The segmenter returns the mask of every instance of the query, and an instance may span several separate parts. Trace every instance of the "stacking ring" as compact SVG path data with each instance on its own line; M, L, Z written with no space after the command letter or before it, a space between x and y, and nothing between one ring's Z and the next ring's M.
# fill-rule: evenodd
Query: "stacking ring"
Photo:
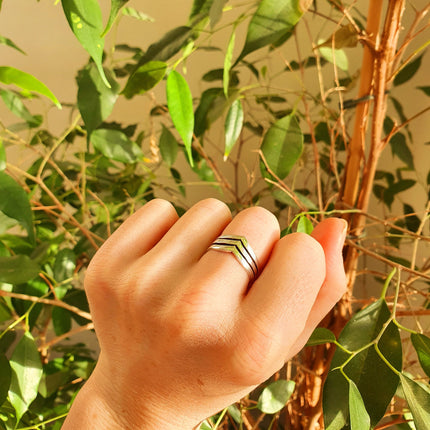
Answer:
M257 278L258 272L258 267L256 255L250 246L246 238L242 236L232 235L224 235L219 237L210 245L209 249L232 253L247 272L253 282Z

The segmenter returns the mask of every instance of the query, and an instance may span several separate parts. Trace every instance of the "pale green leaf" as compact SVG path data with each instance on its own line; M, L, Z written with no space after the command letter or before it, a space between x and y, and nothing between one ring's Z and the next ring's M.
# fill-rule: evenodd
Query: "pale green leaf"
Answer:
M43 372L40 356L34 339L30 333L26 332L17 345L12 355L10 362L12 373L11 383L9 391L9 399L16 412L18 422L36 397L38 392L38 388Z
M126 7L122 9L122 14L125 16L131 17L141 21L150 22L154 22L154 18L146 14L131 7Z
M33 116L28 110L23 103L19 96L15 93L7 90L1 89L0 94L3 101L7 107L13 114L27 122L27 123L30 128L34 128L40 126L43 120L42 116Z
M225 141L224 160L226 160L239 137L242 130L243 125L244 115L242 104L239 98L231 105L226 118L224 127L225 133Z
M297 232L301 232L307 234L311 234L314 228L312 222L305 216L307 215L304 215L299 218L299 219L297 227Z
M166 92L168 109L174 125L182 139L184 143L190 165L193 166L192 149L192 142L194 126L194 121L193 102L191 92L186 81L181 74L172 70L167 79Z
M6 167L6 153L4 145L1 139L0 140L0 172L4 171Z
M14 256L6 257L0 256L0 282L19 285L26 282L34 278L39 274L40 268L36 262L25 255L16 255Z
M91 64L78 73L76 80L78 85L78 93L77 97L78 107L86 128L88 139L91 134L104 120L108 118L112 111L118 98L118 94L120 89L119 85L115 80L113 73L106 69L104 73L110 84L110 88L106 86L95 64Z
M349 380L349 406L350 420L351 430L370 430L370 418L366 410L363 400L359 391L355 383L351 380Z
M418 334L412 334L411 337L412 343L416 351L422 368L426 374L426 375L430 377L430 338L422 334L416 333Z
M157 85L164 77L167 67L166 63L159 61L149 61L149 62L138 68L130 77L122 93L127 98L131 98L138 94L143 94Z
M288 174L301 155L303 150L303 135L295 115L290 114L274 123L269 129L265 135L262 143L261 150L268 165L272 172L283 180Z
M258 8L252 18L247 31L245 45L239 57L238 61L242 59L250 53L267 45L273 44L286 37L292 30L302 16L304 11L300 9L301 0L285 0L281 2L278 0L261 0L259 4Z
M6 399L10 386L11 378L11 369L9 363L9 361L5 355L0 353L0 408Z
M41 82L32 75L12 67L2 66L0 68L0 82L8 85L12 84L17 86L27 91L31 92L35 92L44 96L51 100L59 109L61 109L61 105L57 99L51 91Z
M264 413L269 414L274 414L280 411L284 407L294 391L295 387L295 381L279 380L269 384L263 391L259 397L257 405L258 409Z
M1 36L0 37L0 45L5 45L10 47L26 55L26 53L15 44L11 39Z
M95 148L108 158L113 160L125 163L135 163L144 156L139 146L128 138L123 132L117 130L107 129L96 129L91 136L91 141L94 147Z
M169 129L162 124L162 132L160 136L159 145L160 152L163 160L166 162L169 167L173 165L176 160L178 151L178 143L176 139Z
M70 27L81 45L87 51L94 61L103 80L106 86L110 86L102 66L102 61L104 45L104 38L101 36L103 31L102 13L99 4L97 0L62 0L62 4L64 12Z
M129 0L111 0L111 6L109 18L106 26L105 29L102 34L101 37L103 37L108 33L115 21L119 12L121 9Z
M289 206L297 208L300 207L296 203L293 198L288 195L284 190L277 188L272 192L272 196L278 201ZM294 195L297 199L302 205L304 207L309 210L316 210L318 209L314 202L309 199L308 197L297 191L294 191Z
M336 341L336 337L335 336L329 329L321 327L317 327L313 332L311 336L306 344L306 346L314 346L327 343L332 343Z
M229 87L230 83L230 71L232 64L233 52L235 44L235 27L234 27L228 43L226 52L224 60L223 77L223 87L226 98L228 98Z
M345 53L342 49L333 49L330 47L320 47L319 50L323 58L333 64L340 69L344 71L348 71L349 65L348 59Z
M0 211L4 213L5 215L18 221L27 232L30 241L34 244L33 215L27 195L23 188L14 181L10 176L3 172L0 172Z
M428 430L430 427L430 393L424 389L417 383L404 374L400 374L400 379L402 388L407 402L413 417L415 426L417 430Z

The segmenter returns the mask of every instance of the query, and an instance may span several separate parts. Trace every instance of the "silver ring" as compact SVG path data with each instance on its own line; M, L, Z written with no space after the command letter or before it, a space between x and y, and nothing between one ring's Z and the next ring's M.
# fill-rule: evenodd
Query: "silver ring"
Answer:
M256 280L258 273L257 257L245 237L234 235L223 235L225 236L220 236L210 245L209 249L232 253L247 272L251 279Z

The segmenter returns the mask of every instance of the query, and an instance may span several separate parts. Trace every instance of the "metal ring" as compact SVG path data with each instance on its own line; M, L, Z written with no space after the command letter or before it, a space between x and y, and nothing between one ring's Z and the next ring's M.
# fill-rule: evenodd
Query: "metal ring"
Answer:
M248 273L252 280L256 280L258 273L257 257L245 237L234 235L223 235L225 236L220 236L210 245L209 249L232 253Z

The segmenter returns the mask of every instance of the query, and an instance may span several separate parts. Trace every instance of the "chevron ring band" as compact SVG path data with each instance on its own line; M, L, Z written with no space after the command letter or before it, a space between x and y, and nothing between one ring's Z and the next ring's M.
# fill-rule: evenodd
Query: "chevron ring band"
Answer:
M232 235L225 235L223 236L219 236L211 245L209 249L232 253L247 272L252 280L255 280L258 274L258 268L256 255L250 246L246 238L242 236Z

